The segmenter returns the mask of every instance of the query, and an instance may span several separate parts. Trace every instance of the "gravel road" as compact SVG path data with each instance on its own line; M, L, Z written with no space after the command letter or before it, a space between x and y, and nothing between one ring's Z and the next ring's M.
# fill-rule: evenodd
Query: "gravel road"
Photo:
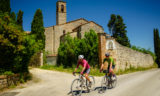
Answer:
M70 91L70 87L72 82L76 77L75 77L71 74L61 72L51 71L34 68L29 71L33 74L33 80L25 84L20 87L10 90L9 90L6 92L0 93L0 96L71 96ZM99 92L98 94L98 89L100 86L100 82L102 77L95 77L96 83L96 90L89 93L83 93L82 96L160 96L160 69L154 69L150 70L141 72L137 72L129 74L123 75L118 76L118 80L116 88L112 89L108 89L105 93L100 94Z

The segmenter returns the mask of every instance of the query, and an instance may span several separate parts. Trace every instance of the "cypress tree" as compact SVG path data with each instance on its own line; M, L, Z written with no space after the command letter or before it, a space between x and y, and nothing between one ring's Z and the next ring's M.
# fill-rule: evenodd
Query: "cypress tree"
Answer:
M10 16L15 22L16 20L16 16L15 12L12 12Z
M112 13L111 18L108 24L109 31L111 35L112 37L114 33L115 35L115 28L116 16L117 15L113 14Z
M45 29L44 31L43 21L43 17L42 12L39 8L36 12L32 21L31 28L31 34L35 34L36 35L36 39L37 41L40 40L42 41L43 45L42 49L46 48L45 47L45 37L44 33Z
M21 25L21 30L23 30L23 11L19 10L17 18L17 23L20 27Z
M111 17L111 19L108 24L109 30L111 34L115 39L116 37L116 41L125 46L130 47L131 47L130 41L129 40L127 36L127 33L126 26L123 21L123 18L119 15L115 16L117 15L112 14Z
M156 57L156 62L160 68L160 40L159 33L158 29L154 29L154 48L155 54L157 58Z
M157 35L157 42L158 40L157 45L158 45L157 48L157 62L160 69L160 42L159 31L160 30L156 29Z
M153 32L154 32L154 51L156 55L157 52L157 33L155 28Z
M6 12L10 13L11 11L10 4L10 0L0 0L0 11L4 13Z

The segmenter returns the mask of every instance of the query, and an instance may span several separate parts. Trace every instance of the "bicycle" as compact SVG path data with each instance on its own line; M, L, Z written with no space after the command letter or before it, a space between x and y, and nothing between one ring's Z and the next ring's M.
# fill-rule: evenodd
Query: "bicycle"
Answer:
M117 83L117 78L116 75L113 77L113 75L111 73L109 73L108 69L107 72L103 72L106 73L104 77L102 77L102 81L101 81L101 88L103 89L101 91L104 92L107 89L115 88L116 85ZM114 79L113 79L114 78Z
M83 90L86 89L87 89L88 93L89 92L92 90L94 90L95 84L95 80L93 76L89 76L90 79L92 83L90 84L92 85L90 85L88 80L85 79L83 75L80 74L80 72L74 72L79 74L79 78L76 78L76 79L72 81L71 88L71 92L73 96L80 96ZM74 76L76 76L75 74Z

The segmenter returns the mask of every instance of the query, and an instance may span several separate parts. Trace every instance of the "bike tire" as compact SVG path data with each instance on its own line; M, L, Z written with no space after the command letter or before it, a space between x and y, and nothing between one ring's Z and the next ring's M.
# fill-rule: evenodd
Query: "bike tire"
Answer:
M117 78L115 74L115 79L111 81L113 82L111 84L112 88L115 88L117 83Z
M74 81L73 79L71 86L71 90L72 96L81 96L82 90L82 85L80 84L82 84L80 79L75 79ZM74 84L75 86L77 88L74 88ZM76 89L78 90L75 90Z
M102 76L101 86L101 90L103 94L108 88L108 79L105 75L103 78Z
M89 82L90 81L86 80L86 85L88 90L91 91L89 90L94 90L95 88L95 80L93 76L89 76L91 82L92 82L91 86L89 86Z

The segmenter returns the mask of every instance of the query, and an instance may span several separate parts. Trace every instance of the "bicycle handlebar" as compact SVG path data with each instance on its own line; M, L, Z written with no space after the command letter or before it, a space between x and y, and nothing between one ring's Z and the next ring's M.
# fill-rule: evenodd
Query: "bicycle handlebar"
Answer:
M76 76L75 73L79 73L77 74L82 75L80 73L82 72L73 72L73 75Z

